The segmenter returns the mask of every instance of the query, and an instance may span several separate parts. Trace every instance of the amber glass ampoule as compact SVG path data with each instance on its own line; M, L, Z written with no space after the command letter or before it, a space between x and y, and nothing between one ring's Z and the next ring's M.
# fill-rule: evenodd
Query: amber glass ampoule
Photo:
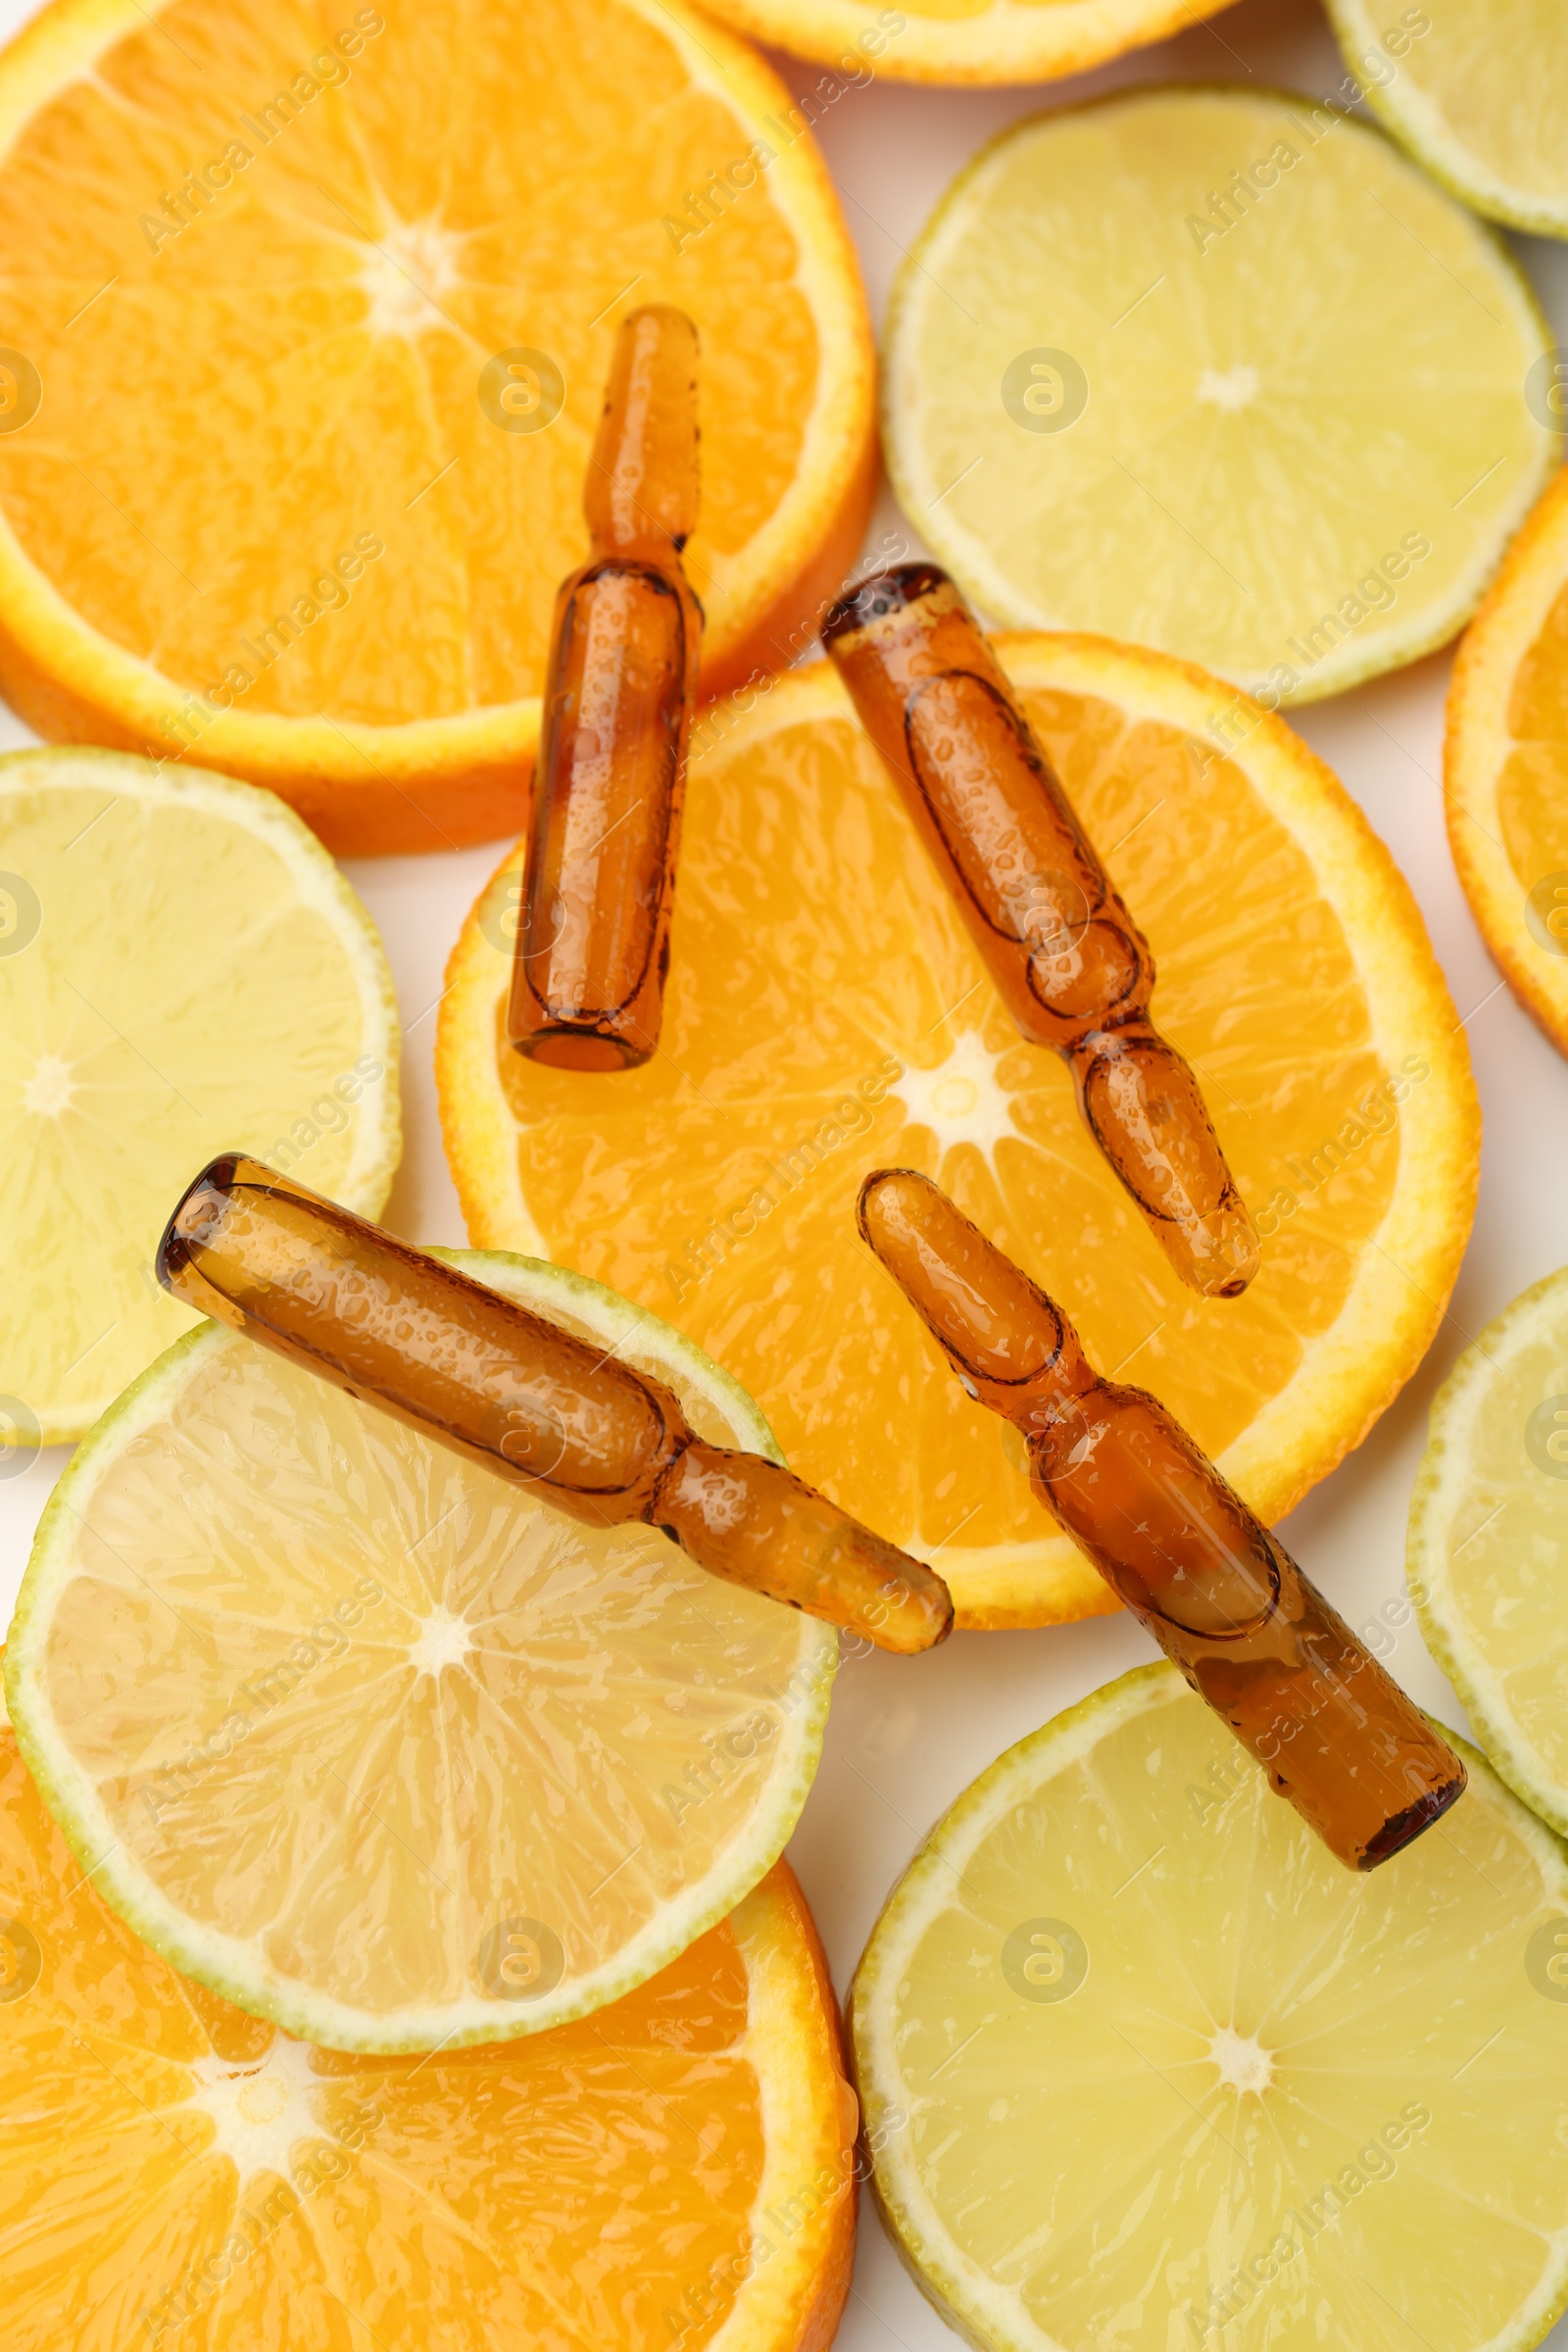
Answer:
M923 1175L884 1169L867 1178L858 1204L861 1233L932 1331L969 1394L1010 1421L1027 1441L1033 1490L1170 1656L1341 1861L1362 1871L1390 1857L1433 1823L1464 1790L1464 1766L1165 1409L1148 1394L1100 1379L1086 1361L1068 1318Z
M159 1245L158 1276L187 1305L239 1329L355 1396L370 1401L581 1519L605 1527L639 1520L659 1527L707 1571L864 1634L879 1646L907 1653L930 1647L952 1630L952 1602L942 1580L764 1456L711 1446L694 1433L673 1394L594 1346L241 1153L214 1159L183 1196Z
M659 1038L686 759L704 617L678 559L698 517L697 331L685 314L662 304L631 313L619 328L602 419L587 472L583 505L594 552L557 594L526 871L509 1008L510 1041L524 1055L560 1067L610 1072L649 1059Z
M980 629L947 573L924 562L878 573L839 600L823 622L822 639L956 899L1004 1000L1026 1039L1058 1050L1072 1071L1082 1113L1099 1147L1145 1215L1182 1280L1210 1296L1233 1297L1246 1288L1260 1263L1256 1233L1227 1166L1196 1079L1185 1059L1155 1031L1148 1012L1156 971L1151 951L1111 884Z

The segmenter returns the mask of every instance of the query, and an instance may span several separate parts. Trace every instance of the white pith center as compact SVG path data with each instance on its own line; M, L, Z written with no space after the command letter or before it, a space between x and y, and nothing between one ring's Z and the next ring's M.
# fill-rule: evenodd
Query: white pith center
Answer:
M368 255L360 279L368 301L368 327L378 335L413 337L435 328L452 328L439 304L459 278L458 242L452 233L430 220L394 224Z
M312 2096L324 2085L312 2072L305 2045L278 2040L261 2061L233 2065L214 2055L197 2059L190 2070L196 2081L186 2103L209 2115L216 2129L212 2151L228 2157L236 2167L242 2187L250 2178L265 2171L290 2178L290 2151L303 2139L321 2139L324 2131L312 2106Z
M25 1108L38 1116L59 1117L69 1108L75 1096L76 1090L72 1064L59 1054L47 1054L39 1058L23 1089L23 1102Z
M1218 2069L1221 2083L1236 2090L1260 2094L1269 2088L1273 2078L1272 2056L1253 2036L1242 2034L1229 2026L1220 2028L1212 2038L1209 2055Z
M1198 400L1225 411L1238 411L1249 405L1256 396L1261 385L1257 368L1248 364L1239 364L1226 370L1204 368L1200 374L1197 390Z
M455 1615L439 1605L420 1621L419 1633L409 1646L409 1657L418 1673L439 1677L444 1669L465 1663L472 1645L470 1625L465 1616Z
M943 1155L962 1143L979 1150L996 1175L995 1147L1004 1139L1019 1140L1010 1098L995 1075L1001 1057L987 1050L977 1030L961 1034L943 1062L928 1071L909 1066L889 1090L900 1102L909 1122L933 1133Z

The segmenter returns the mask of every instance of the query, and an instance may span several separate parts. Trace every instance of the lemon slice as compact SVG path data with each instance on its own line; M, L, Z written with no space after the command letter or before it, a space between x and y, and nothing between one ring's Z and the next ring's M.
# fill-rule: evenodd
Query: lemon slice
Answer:
M1498 1772L1538 1814L1568 1835L1568 1268L1528 1288L1467 1348L1433 1403L1428 1444L1412 1500L1407 1543L1407 1575L1426 1638L1461 1695L1481 1742Z
M1164 86L1116 96L1016 124L988 146L949 189L899 274L886 340L885 433L894 482L908 517L986 612L1014 626L1075 625L1162 648L1222 672L1272 705L1330 695L1445 642L1467 617L1561 448L1548 416L1533 414L1521 391L1550 339L1522 275L1492 234L1429 183L1379 131L1306 96Z
M1446 0L1437 9L1410 9L1403 0L1327 0L1328 12L1370 104L1427 170L1476 209L1522 229L1568 237L1568 23L1558 0Z
M1370 1878L1345 1873L1168 1663L1125 1676L1004 1753L938 1825L874 1929L854 1987L854 2049L883 2215L925 2291L973 2343L1006 2352L1115 2344L1121 2352L1211 2345L1218 2352L1407 2352L1412 2344L1468 2352L1535 2344L1568 2298L1568 2183L1562 2082L1568 2042L1568 1858L1476 1758L1467 1794L1439 1826Z
M73 1461L41 1520L6 1655L6 1690L21 1743L45 1800L103 1895L165 1958L217 1992L311 2040L345 2049L418 2049L534 2033L613 2000L664 1965L738 1901L782 1851L813 1775L837 1654L832 1629L703 1574L653 1528L595 1531L215 1324L178 1342L103 1418ZM691 1344L595 1283L527 1259L455 1252L452 1261L673 1387L700 1435L778 1455L756 1406Z
M0 1446L73 1441L195 1318L160 1290L152 1261L172 1204L202 1163L221 1149L247 1149L365 1215L381 1209L400 1152L397 1012L390 972L370 918L312 833L271 794L197 770L167 771L135 758L89 749L24 751L0 760Z

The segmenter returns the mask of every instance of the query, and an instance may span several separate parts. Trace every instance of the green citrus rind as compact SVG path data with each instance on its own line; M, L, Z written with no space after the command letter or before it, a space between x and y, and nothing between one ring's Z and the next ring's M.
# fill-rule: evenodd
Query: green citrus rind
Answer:
M1481 157L1446 123L1441 106L1419 80L1420 52L1412 45L1389 61L1395 69L1387 77L1366 74L1363 62L1370 51L1386 48L1364 0L1325 0L1327 12L1346 57L1361 87L1362 96L1387 128L1439 184L1466 205L1493 220L1519 230L1560 238L1568 237L1568 160L1564 166L1562 190L1555 197L1522 187ZM1517 60L1521 86L1526 86L1530 61L1524 56Z

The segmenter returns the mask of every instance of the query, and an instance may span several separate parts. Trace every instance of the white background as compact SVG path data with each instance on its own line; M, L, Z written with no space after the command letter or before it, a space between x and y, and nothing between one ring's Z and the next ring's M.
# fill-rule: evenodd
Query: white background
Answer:
M1405 1515L1433 1394L1463 1346L1525 1286L1568 1260L1568 1069L1499 983L1458 888L1445 837L1440 778L1447 655L1291 716L1345 781L1410 879L1470 1039L1487 1122L1479 1218L1446 1323L1428 1358L1365 1444L1284 1524L1283 1539L1354 1626L1401 1592ZM1003 1748L1111 1677L1157 1653L1141 1629L1117 1617L1031 1634L958 1636L932 1657L901 1662L874 1655L845 1666L836 1689L821 1771L789 1851L817 1916L842 1994L881 1904L934 1820ZM1213 21L1097 74L1043 89L945 90L882 81L848 93L824 120L820 139L839 185L878 322L899 262L951 177L999 126L1047 105L1152 77L1269 83L1327 94L1345 70L1320 9L1309 0L1245 0ZM405 1028L406 1151L385 1222L417 1243L460 1245L466 1239L443 1158L430 1059L445 959L498 847L438 856L351 862L346 870L379 924L394 970ZM866 2200L854 2286L837 2352L946 2352L957 2342L900 2268ZM56 1448L0 1489L0 1621L9 1616L38 1514L67 1456ZM1466 1718L1410 1624L1400 1633L1389 1666L1424 1704L1462 1730ZM1515 242L1561 342L1568 343L1568 247L1525 238ZM32 740L0 705L0 749ZM800 90L820 71L778 57L779 72ZM0 35L33 13L17 0L0 0ZM894 518L884 504L870 527L873 538ZM1568 2320L1547 2340L1568 2352Z

